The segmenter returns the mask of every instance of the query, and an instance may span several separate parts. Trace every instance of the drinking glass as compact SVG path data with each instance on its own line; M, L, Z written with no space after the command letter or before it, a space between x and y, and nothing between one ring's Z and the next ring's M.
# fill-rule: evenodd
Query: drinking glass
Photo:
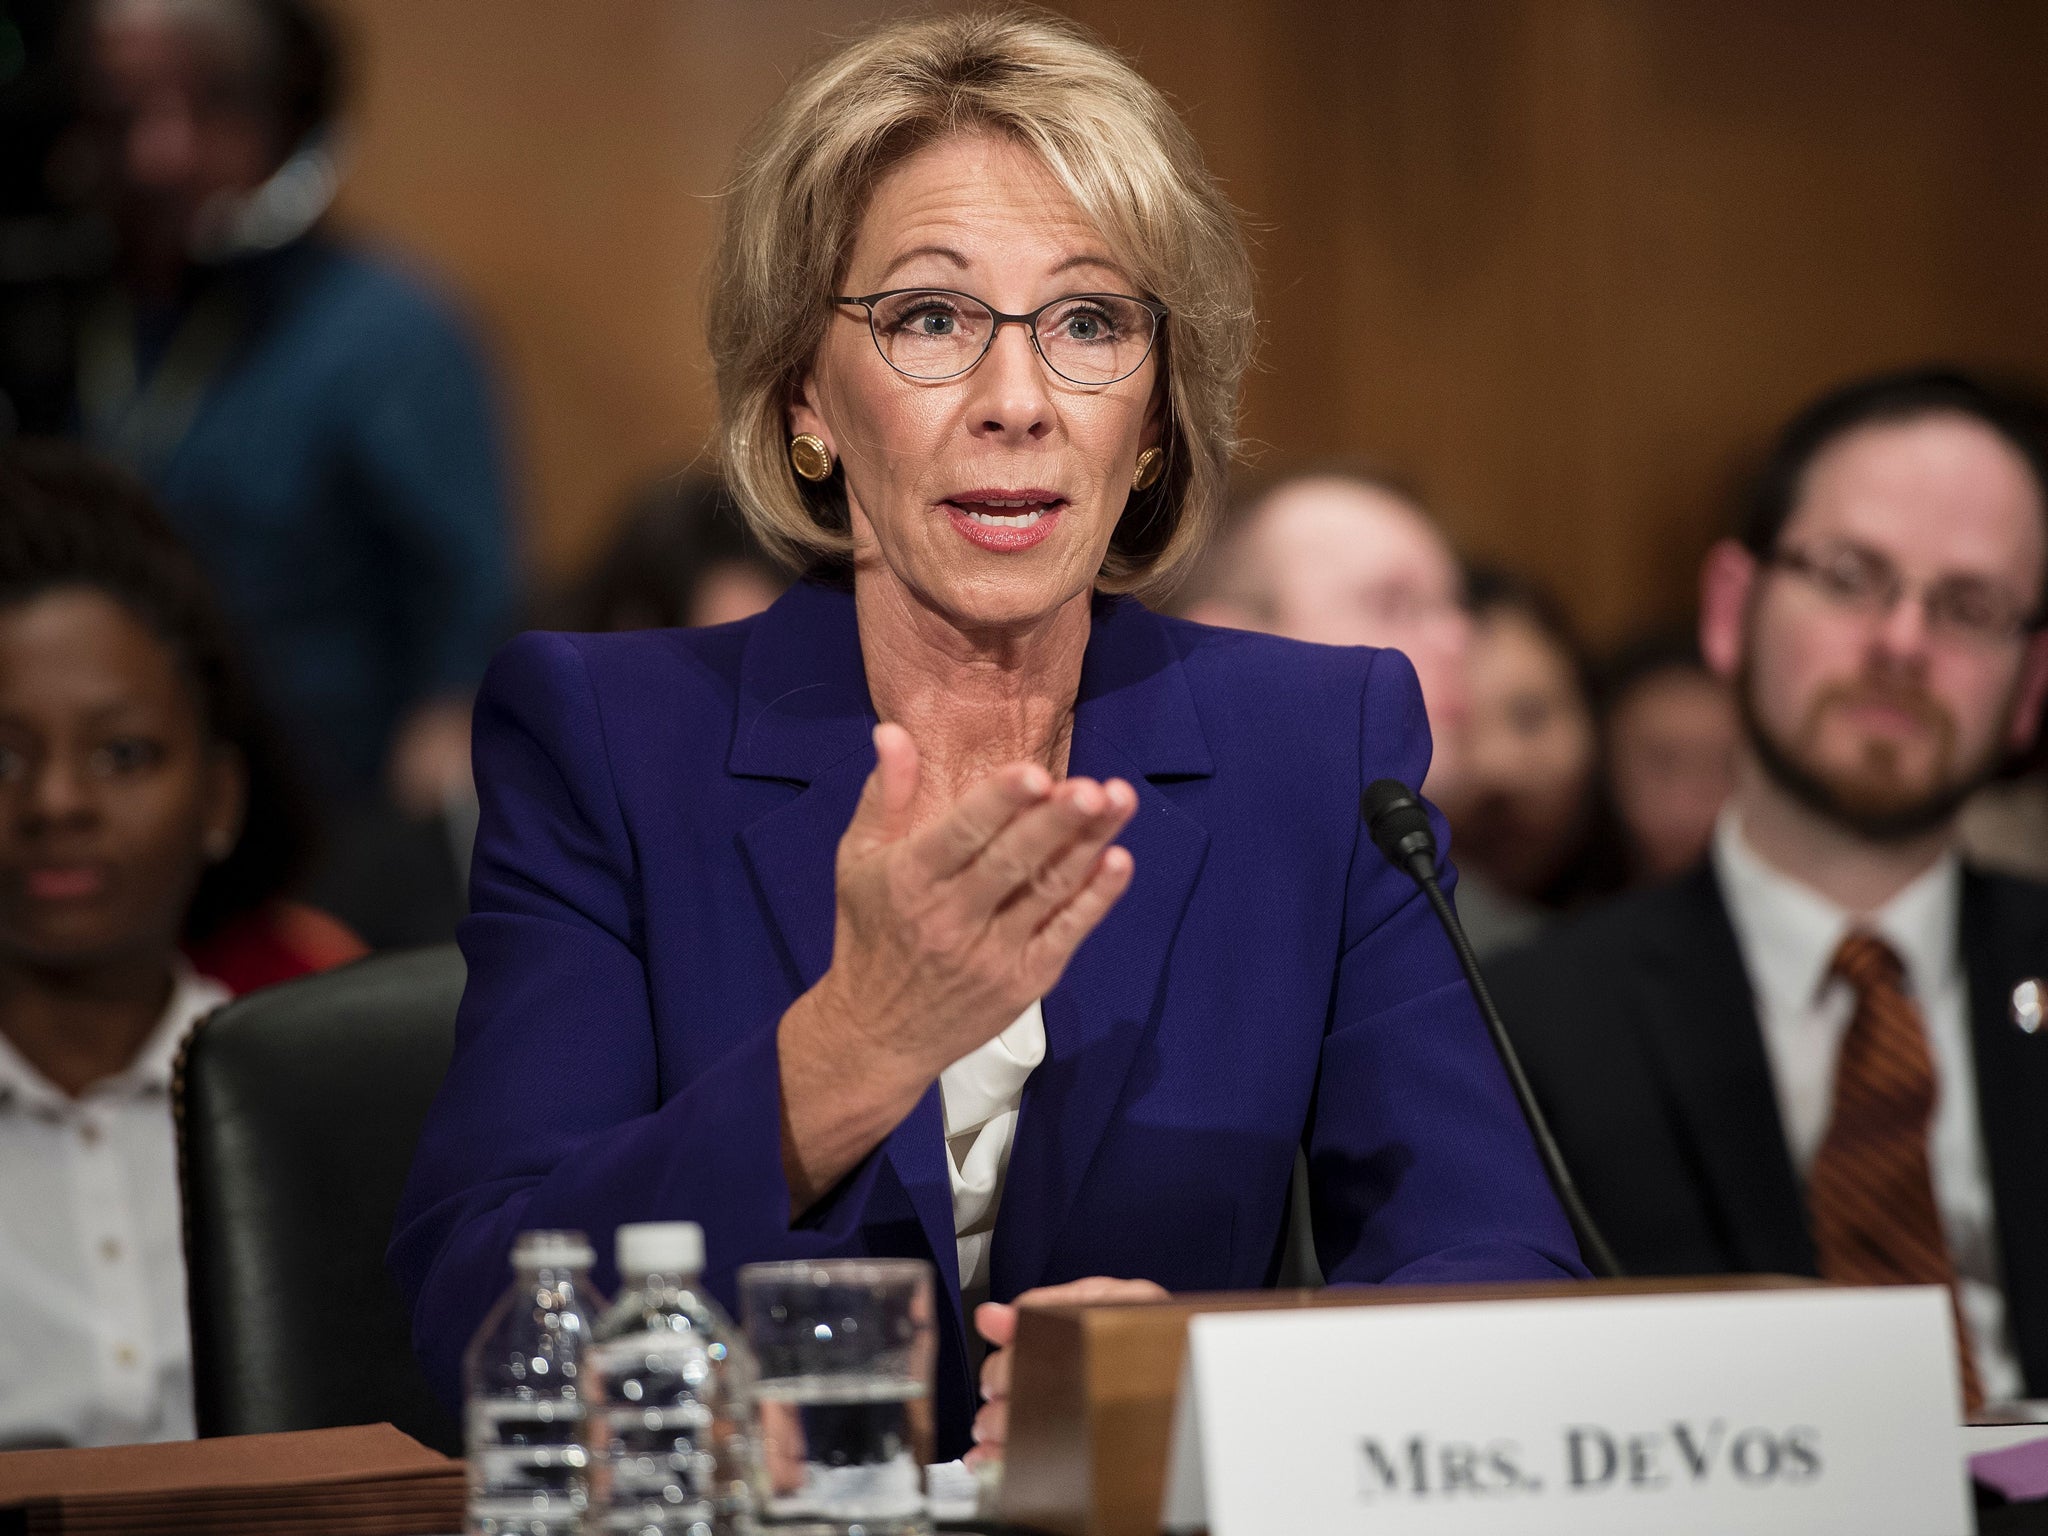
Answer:
M930 1536L923 1470L932 1455L932 1390L936 1344L933 1322L933 1270L922 1260L835 1259L747 1265L738 1272L742 1322L761 1369L756 1391L766 1496L761 1525L779 1536Z

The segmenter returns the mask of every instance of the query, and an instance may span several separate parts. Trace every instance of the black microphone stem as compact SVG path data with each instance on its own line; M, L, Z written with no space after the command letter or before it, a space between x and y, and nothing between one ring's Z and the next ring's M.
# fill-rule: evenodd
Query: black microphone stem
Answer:
M1434 869L1424 860L1415 860L1409 870L1426 895L1450 939L1537 1148L1541 1160L1593 1272L1603 1278L1620 1278L1625 1274L1583 1202L1565 1160L1552 1135L1480 971L1477 958L1450 901L1442 889Z

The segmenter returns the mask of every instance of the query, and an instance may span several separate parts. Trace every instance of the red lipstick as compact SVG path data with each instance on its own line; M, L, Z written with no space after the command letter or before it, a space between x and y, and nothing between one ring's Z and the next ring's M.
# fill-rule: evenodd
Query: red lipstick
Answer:
M955 495L942 502L956 531L978 547L1002 554L1030 548L1050 536L1067 501L1059 493L1041 488L980 488Z

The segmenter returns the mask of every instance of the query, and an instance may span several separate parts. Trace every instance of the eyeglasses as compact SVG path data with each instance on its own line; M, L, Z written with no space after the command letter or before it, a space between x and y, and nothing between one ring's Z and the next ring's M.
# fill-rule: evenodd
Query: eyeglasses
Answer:
M919 381L940 381L966 374L986 355L999 328L1012 323L1026 327L1036 352L1053 373L1072 383L1093 388L1116 383L1136 372L1148 358L1168 310L1161 304L1119 294L1077 294L1055 299L1026 314L1004 314L971 295L943 289L901 289L860 296L836 296L831 303L865 307L875 345L886 362L900 374Z
M1887 617L1914 587L1884 555L1853 543L1818 552L1779 548L1768 557L1766 564L1798 576L1837 608L1868 618ZM1937 635L1981 646L1996 646L2040 625L2041 611L1988 580L1958 574L1916 586L1929 629Z

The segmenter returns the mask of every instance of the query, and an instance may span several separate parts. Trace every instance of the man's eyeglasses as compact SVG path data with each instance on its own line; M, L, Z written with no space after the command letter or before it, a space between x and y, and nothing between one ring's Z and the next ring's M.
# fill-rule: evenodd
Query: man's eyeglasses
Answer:
M1886 557L1866 547L1850 544L1814 551L1780 548L1767 557L1767 565L1796 575L1837 608L1868 618L1884 618L1915 588ZM1976 576L1954 575L1916 586L1930 632L1983 647L2004 643L2040 625L2040 609L1993 582Z
M860 296L836 296L832 303L865 307L873 339L884 360L903 376L922 381L940 381L960 376L979 364L1002 325L1023 324L1046 367L1068 382L1091 387L1113 384L1135 373L1149 356L1168 310L1161 304L1124 295L1082 294L1060 297L1026 314L1007 314L968 294L942 289L901 289Z

